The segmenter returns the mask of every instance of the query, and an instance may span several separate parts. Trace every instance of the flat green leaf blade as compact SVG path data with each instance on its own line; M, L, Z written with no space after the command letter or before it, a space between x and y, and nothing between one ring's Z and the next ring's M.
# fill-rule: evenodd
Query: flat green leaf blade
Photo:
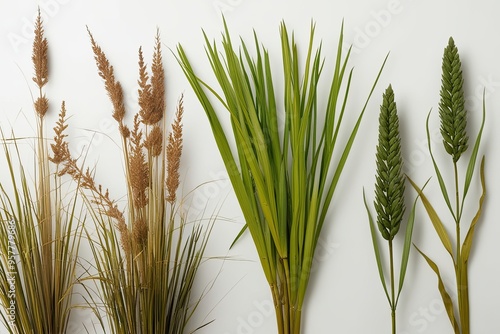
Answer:
M381 66L362 109L358 117L354 126L351 131L347 142L346 142L330 183L326 194L323 198L323 205L318 223L318 232L316 236L316 243L319 238L319 233L321 230L325 220L329 206L343 170L357 134L363 117L369 102L382 73L389 55L387 55L384 60ZM331 147L328 156L332 156L333 147Z
M474 171L475 166L482 135L485 123L486 114L485 99L484 90L483 93L483 104L482 121L480 129L478 133L472 153L469 162L464 184L464 191L463 198L464 200L468 192Z
M231 244L229 248L229 249L233 249L232 248L241 237L244 233L247 230L248 226L249 225L245 224L244 225Z
M414 202L412 208L409 215L405 235L405 239L403 248L401 265L399 279L399 284L397 297L395 303L397 305L399 298L400 294L402 290L407 269L409 256L412 242L413 226L414 228L416 205L419 197L418 195Z
M438 279L438 288L440 293L447 313L454 330L454 334L460 334L460 330L454 314L454 309L453 302L450 296L447 292L442 279L440 273L438 266L427 256L417 247L415 246L417 250L424 258L427 262L431 268L436 274Z
M377 239L377 230L374 223L373 219L367 204L364 189L363 191L363 198L365 207L368 215L371 235L378 270L380 279L382 283L385 293L390 305L392 306L391 300L389 296L386 284L385 279L379 247Z
M410 250L411 249L413 229L415 220L416 205L420 196L417 196L414 201L412 208L409 215L405 235L405 240L403 248L402 259L400 271L399 282L398 294L396 300L396 305L397 305L401 291L403 286L407 268ZM422 188L423 191L429 181L427 181Z
M431 112L429 111L426 121L426 131L428 144L428 148L431 158L433 165L443 197L446 203L449 210L455 221L457 220L456 217L455 212L453 211L448 192L444 180L440 171L438 167L432 151L431 145L431 141L429 127L429 120Z
M419 187L414 183L412 179L408 177L409 181L420 197L428 215L441 241L443 245L454 261L455 261L454 256L453 258L452 244L449 237L447 232L445 229L443 224L432 205Z
M270 280L273 272L267 252L268 246L266 242L264 233L255 220L256 214L252 205L253 202L251 196L252 189L247 189L232 152L227 138L214 107L202 87L206 88L222 101L222 98L218 97L213 89L212 89L197 77L185 52L181 45L178 45L177 50L178 51L177 60L204 109L212 129L213 135L226 168L226 169L246 222L251 222L248 226L254 240L266 277ZM212 63L219 63L219 67L214 69L214 73L219 74L219 83L225 75L224 72L220 67L220 62L216 56L207 39L207 48L209 51L209 57ZM226 108L230 109L226 104Z

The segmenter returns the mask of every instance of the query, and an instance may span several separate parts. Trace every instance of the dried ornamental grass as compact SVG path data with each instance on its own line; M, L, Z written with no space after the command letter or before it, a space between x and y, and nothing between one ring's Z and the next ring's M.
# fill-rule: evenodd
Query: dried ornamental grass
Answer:
M400 229L405 210L404 197L405 188L404 184L405 178L402 172L403 163L401 149L401 140L399 130L399 121L393 89L390 85L383 95L383 102L380 108L379 125L379 132L376 159L377 171L376 175L374 208L377 214L376 222L381 236L387 241L389 257L389 271L390 291L387 287L386 278L378 239L373 219L363 194L370 225L370 229L379 276L391 309L391 325L393 334L397 333L396 320L396 310L402 290L406 273L411 246L415 214L416 199L408 218L405 234L405 239L403 247L398 285L396 288L394 249L393 241Z
M43 92L43 88L48 81L48 43L45 37L41 17L39 11L35 26L35 35L32 58L35 73L33 79L39 92L33 104L37 120L35 177L33 186L21 159L18 143L22 140L14 136L9 140L2 134L4 153L9 171L8 175L13 193L7 191L7 181L0 182L0 232L2 236L0 244L0 302L6 313L2 312L2 320L9 333L66 333L73 305L72 301L73 289L76 283L77 253L79 248L83 223L82 213L78 211L76 190L71 196L62 191L63 182L58 173L64 158L64 145L61 141L61 135L57 134L54 142L51 146L53 155L49 156L44 128L45 117L49 109L48 100ZM64 131L65 106L63 102L57 128ZM50 161L55 164L55 171L51 168Z
M442 195L455 226L455 247L452 246L452 240L449 235L442 220L430 202L416 183L410 180L412 185L419 195L436 232L441 242L452 260L454 266L456 282L457 301L458 305L453 301L442 279L439 267L430 257L417 248L438 278L438 288L440 293L451 324L456 334L470 334L468 279L468 263L476 226L481 216L486 192L484 172L484 156L482 157L479 168L479 175L482 193L479 199L478 208L470 224L466 237L462 238L463 213L465 208L465 202L472 180L476 166L479 149L485 122L486 109L483 95L482 121L469 158L462 189L460 189L459 167L458 162L468 148L468 136L466 132L467 112L465 108L461 63L458 50L451 36L444 51L442 66L442 74L439 110L439 114L444 148L450 157L454 172L454 206L450 195L443 174L437 164L430 143L429 124L430 112L427 119L427 128L428 146ZM458 309L458 317L455 313Z
M178 60L207 115L216 141L248 228L254 242L274 300L278 333L300 333L302 308L309 279L314 251L334 193L356 135L369 98L378 80L378 76L363 108L344 143L340 143L344 115L352 78L352 71L345 73L350 52L342 57L343 33L340 33L334 71L330 79L330 93L324 104L327 109L319 110L323 104L318 93L319 80L323 70L323 61L320 48L314 49L314 24L311 29L305 64L300 63L299 48L293 35L289 34L284 22L280 28L284 82L284 110L278 107L273 80L270 56L255 34L256 53L252 56L244 41L239 52L234 48L226 23L221 50L205 36L205 49L214 74L222 92L218 92L197 76L189 59L182 46L178 45ZM225 132L221 124L222 117L208 95L213 95L228 112L232 128L232 134ZM235 140L236 152L231 149L230 140ZM283 119L285 124L279 124L278 119Z
M139 49L138 109L130 128L125 122L126 113L122 87L115 77L113 67L89 30L90 39L98 71L113 106L113 117L118 123L122 145L127 193L127 211L120 209L118 203L111 199L109 192L96 182L93 170L82 168L68 153L63 174L69 174L80 183L85 192L84 197L97 228L95 235L87 231L96 265L97 273L83 280L96 282L99 290L97 299L90 294L89 303L93 308L103 328L108 321L112 333L185 333L201 298L192 296L191 292L207 243L214 217L209 217L207 226L199 220L193 221L188 220L183 198L178 199L179 173L182 150L183 127L182 123L183 107L182 96L178 103L174 121L167 137L164 117L166 110L165 87L165 76L162 61L160 35L156 35L150 75L144 60L142 48ZM195 327L194 332L208 324ZM100 314L103 307L105 315Z

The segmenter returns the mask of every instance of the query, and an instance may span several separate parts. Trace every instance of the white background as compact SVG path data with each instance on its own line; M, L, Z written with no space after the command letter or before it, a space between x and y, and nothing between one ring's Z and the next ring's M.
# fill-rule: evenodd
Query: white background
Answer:
M50 75L46 93L52 104L47 124L49 131L56 118L59 104L65 99L70 119L71 150L89 149L88 163L96 165L98 180L108 186L117 199L124 195L119 148L114 143L119 136L111 112L111 107L96 69L86 30L88 26L114 66L117 77L124 87L129 115L136 112L137 49L142 45L149 60L157 26L161 31L168 88L168 118L172 117L176 101L182 92L185 96L185 149L182 162L183 188L187 192L203 182L214 181L194 192L193 211L221 204L221 219L215 226L206 257L227 257L226 261L211 258L201 269L197 288L200 292L217 277L215 283L203 300L192 326L214 319L213 323L199 333L224 334L276 333L274 315L269 309L271 298L250 237L246 235L233 250L227 250L243 221L204 113L171 52L181 42L201 77L213 82L203 47L202 29L218 42L223 28L220 12L224 13L234 39L239 35L250 42L253 28L269 50L277 74L281 68L278 27L282 19L296 34L300 52L306 48L311 19L317 23L317 40L322 40L327 69L331 69L341 22L345 20L346 45L353 44L351 63L355 70L347 123L352 123L386 54L390 52L389 60L369 107L335 197L321 237L303 312L303 333L388 333L390 329L390 311L378 277L362 195L363 186L372 201L379 106L383 90L392 82L399 110L406 172L420 184L434 175L426 145L425 117L432 107L430 128L434 141L434 150L449 182L451 168L440 143L437 107L439 96L442 51L452 35L461 54L469 114L468 129L472 141L479 127L482 90L486 92L487 120L480 154L485 154L488 196L470 259L470 296L472 332L480 334L500 333L500 293L499 228L495 208L500 199L498 170L500 152L494 148L499 133L493 130L500 125L496 112L500 106L500 43L498 37L500 4L493 0L466 1L394 0L312 0L215 0L125 1L65 0L15 1L0 0L0 125L7 133L12 127L18 136L33 135L34 118L29 90L33 88L31 59L32 27L37 6L41 6L50 53ZM435 275L419 255L412 250L405 286L398 309L399 334L452 333L438 292ZM439 264L451 292L454 286L453 268L424 211L419 204L413 241ZM434 177L426 189L451 232L452 226ZM72 318L71 333L80 333L94 321L88 311L76 310ZM477 173L469 196L465 224L476 211L479 194ZM416 195L407 185L409 202ZM465 169L466 154L460 162L462 173ZM0 181L8 182L4 173Z

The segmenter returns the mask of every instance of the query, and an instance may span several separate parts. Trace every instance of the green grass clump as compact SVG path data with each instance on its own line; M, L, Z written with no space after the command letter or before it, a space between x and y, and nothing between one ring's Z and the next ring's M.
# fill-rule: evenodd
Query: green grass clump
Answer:
M196 73L182 45L178 46L178 60L205 112L245 219L246 225L252 237L274 300L278 332L299 334L301 329L301 316L315 250L333 197L357 133L369 99L378 80L378 76L362 109L347 135L343 132L353 72L346 69L350 53L342 55L343 31L340 32L334 70L328 74L329 93L324 96L320 94L320 79L325 72L321 46L315 47L314 37L315 27L311 26L308 46L303 53L283 22L280 27L281 47L281 62L284 86L282 96L277 94L269 51L261 45L255 33L255 54L243 40L239 51L234 46L226 23L221 49L205 35L207 56L220 88L220 92L206 84ZM231 121L232 133L224 130L221 123L226 114ZM215 97L227 114L220 113L210 97ZM235 143L235 150L231 149L231 142Z

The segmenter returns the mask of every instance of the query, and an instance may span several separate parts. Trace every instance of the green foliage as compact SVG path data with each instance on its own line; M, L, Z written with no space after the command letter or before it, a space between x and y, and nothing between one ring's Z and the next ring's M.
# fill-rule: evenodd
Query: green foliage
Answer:
M301 312L309 279L314 252L334 194L358 130L360 123L378 76L362 110L343 144L340 139L352 78L352 71L346 72L350 52L342 56L343 32L340 33L334 70L329 79L329 94L325 102L318 93L324 62L321 55L321 47L314 47L314 25L311 26L309 43L305 56L305 64L301 60L302 55L293 34L289 34L286 24L282 23L280 28L284 90L283 95L284 109L278 108L270 55L254 35L255 54L251 55L249 47L242 41L240 52L235 49L226 24L222 39L222 50L205 35L206 51L211 67L220 87L221 93L209 86L197 76L182 46L178 46L178 60L204 109L245 219L246 224L254 242L275 302L278 333L300 333ZM209 97L209 93L215 97L228 112L233 132L228 134L221 125L222 115ZM236 143L236 152L231 149L230 140Z
M374 206L377 213L377 223L381 236L388 241L390 293L387 287L386 278L381 253L374 222L363 191L363 197L369 220L370 229L379 276L391 309L392 333L396 333L396 309L403 286L407 268L415 218L415 209L418 197L414 202L408 218L403 249L401 256L401 264L399 276L399 282L396 294L396 283L394 269L394 253L393 240L399 231L405 210L404 198L405 178L402 172L402 165L401 140L399 130L399 122L394 94L392 87L390 84L384 94L379 116L379 132L376 156L377 167L375 189L375 197Z
M438 166L431 148L429 125L430 112L427 121L427 136L429 150L442 195L452 217L455 227L455 247L443 221L421 189L414 181L410 180L413 187L419 195L430 220L443 246L452 259L456 278L457 306L452 300L442 279L438 265L423 252L419 250L431 268L437 275L438 287L455 334L470 334L469 308L468 263L476 228L482 213L486 190L484 169L485 157L482 157L479 168L479 174L482 191L476 213L469 226L468 231L462 242L462 215L465 207L466 199L476 167L477 159L485 122L486 109L483 92L482 120L467 166L462 188L460 187L459 168L457 163L461 156L467 150L466 117L462 88L463 80L458 52L451 37L449 43L444 52L440 110L441 132L443 136L445 149L452 159L454 174L454 206L452 203L443 174ZM458 317L454 312L458 308Z

